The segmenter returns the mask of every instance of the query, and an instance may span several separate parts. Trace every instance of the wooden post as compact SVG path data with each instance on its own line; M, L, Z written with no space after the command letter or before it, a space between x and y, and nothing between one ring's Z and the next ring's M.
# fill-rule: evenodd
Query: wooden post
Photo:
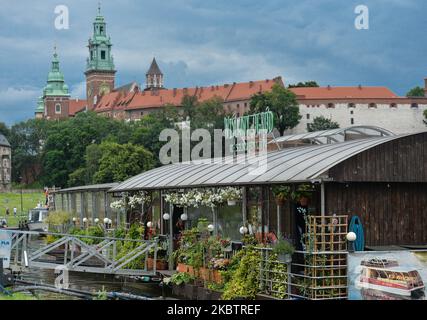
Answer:
M168 251L169 257L169 271L173 271L173 228L173 204L169 204L169 228L169 240L170 238L169 247L169 253Z
M246 225L247 223L247 187L243 187L242 198L242 208L243 224Z

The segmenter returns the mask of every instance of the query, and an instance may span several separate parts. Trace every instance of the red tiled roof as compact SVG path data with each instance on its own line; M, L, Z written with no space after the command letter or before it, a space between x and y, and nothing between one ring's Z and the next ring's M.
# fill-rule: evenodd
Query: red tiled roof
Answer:
M334 87L312 87L290 88L298 97L298 100L303 99L352 99L350 98L359 99L381 99L400 98L389 89L385 87L365 87L361 86L351 87Z
M75 99L70 99L69 102L69 116L74 116L77 112L81 111L85 108L87 104L87 100Z
M169 104L180 106L182 99L185 95L196 96L199 101L205 101L212 98L217 97L221 98L224 102L231 101L235 101L248 99L256 93L270 91L274 83L284 84L279 76L278 78L258 81L253 81L241 83L237 83L202 87L158 90L137 92L124 95L114 91L102 97L96 107L95 111L99 112L108 111L112 109L127 109L125 110L159 107Z

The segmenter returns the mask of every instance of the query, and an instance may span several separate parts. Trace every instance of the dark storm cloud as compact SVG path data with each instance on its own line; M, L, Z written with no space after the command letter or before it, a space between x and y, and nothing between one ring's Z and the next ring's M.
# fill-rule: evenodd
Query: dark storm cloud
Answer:
M414 85L420 85L427 74L424 32L427 22L425 16L427 5L422 0L378 0L362 1L370 10L370 30L359 31L354 28L354 8L362 2L333 0L313 1L256 0L234 1L188 1L180 0L158 1L125 0L121 1L102 1L102 13L108 22L108 32L112 38L118 85L133 81L141 83L153 56L157 59L166 77L167 87L180 87L270 78L281 74L287 83L314 79L324 85L385 85L401 95ZM88 40L97 8L97 1L23 1L2 1L0 20L0 120L10 124L32 117L37 98L45 84L54 42L58 45L62 70L74 96L84 97L84 72ZM70 11L70 29L59 31L54 28L54 7L60 4L67 5Z

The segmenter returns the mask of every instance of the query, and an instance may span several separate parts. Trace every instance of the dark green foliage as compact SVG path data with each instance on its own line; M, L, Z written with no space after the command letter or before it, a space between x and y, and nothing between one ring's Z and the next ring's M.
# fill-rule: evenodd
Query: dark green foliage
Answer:
M308 126L308 131L311 132L326 130L331 129L335 129L339 128L339 124L338 123L326 118L322 116L320 116L314 118L312 123L310 123L306 126Z
M276 83L273 87L271 92L260 93L253 96L250 102L250 114L252 114L266 111L268 108L274 115L274 124L282 136L287 129L291 129L298 125L301 117L296 96L293 92L277 84Z
M417 86L411 89L411 90L407 92L406 96L409 97L424 97L425 95L424 88Z
M304 82L299 82L296 84L291 84L287 87L290 88L307 87L319 87L319 86L316 81L308 81Z

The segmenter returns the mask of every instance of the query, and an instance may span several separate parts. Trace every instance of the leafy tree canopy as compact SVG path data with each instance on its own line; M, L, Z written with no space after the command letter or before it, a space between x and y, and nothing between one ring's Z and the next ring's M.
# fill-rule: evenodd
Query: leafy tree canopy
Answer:
M308 131L311 132L325 130L331 129L335 129L339 128L339 124L338 123L326 118L322 116L318 116L320 117L314 117L313 122L308 124Z
M291 91L277 84L276 83L273 87L271 92L260 93L253 96L250 102L250 113L252 114L266 111L268 109L273 112L275 118L274 120L277 128L282 136L287 129L291 129L298 125L301 118L298 103L296 99L296 95Z
M129 143L125 144L120 144L112 142L104 142L99 146L101 157L99 160L99 167L93 177L93 183L106 183L114 181L123 181L142 172L153 168L154 162L153 155L143 147L134 145Z
M409 97L424 97L425 95L424 88L423 88L419 86L412 88L411 90L407 92L406 96Z
M307 87L319 87L319 86L316 81L308 81L304 82L299 82L296 84L291 84L287 87L290 88Z

